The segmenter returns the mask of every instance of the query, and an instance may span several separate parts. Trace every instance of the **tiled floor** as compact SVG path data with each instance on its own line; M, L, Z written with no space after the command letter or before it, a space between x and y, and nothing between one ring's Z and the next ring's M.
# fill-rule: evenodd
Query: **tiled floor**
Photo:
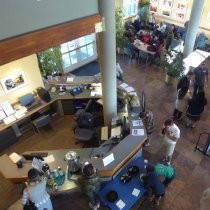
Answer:
M146 199L142 204L138 203L131 209L136 210L140 209L143 210L159 209L166 210L197 210L199 207L199 201L204 190L210 186L210 157L205 156L198 151L194 151L195 144L201 132L210 132L210 91L207 87L206 92L207 99L209 103L206 107L201 119L196 128L190 129L185 126L185 119L176 123L181 129L181 137L177 143L174 155L173 154L172 166L176 168L177 173L177 177L170 185L167 189L165 196L161 201L160 206L156 207ZM161 147L162 136L161 131L162 124L165 119L172 116L176 94L176 90L175 86L167 86L164 81L164 72L159 68L152 66L145 69L144 64L136 64L134 61L132 64L128 64L128 60L120 59L121 66L124 71L124 78L125 82L134 87L140 96L142 90L144 90L146 94L147 108L153 111L155 120L155 130L151 144L151 146L144 149L143 152L143 156L148 159L151 163L155 163L159 162L163 154L163 150ZM55 198L54 203L55 210L66 210L70 209L75 210L89 209L86 202L83 197L70 195L71 198L75 197L79 202L70 202L66 196ZM45 134L45 140L49 144L52 138L56 141L55 137L49 134ZM64 132L69 132L68 129L63 129L63 133L56 133L56 135L68 136ZM16 145L16 147L12 147L9 151L17 149L19 145ZM42 142L40 149L47 147ZM20 209L17 206L9 209L12 210ZM68 147L68 145L63 144L62 147ZM55 148L60 146L55 143ZM38 142L41 139L37 139ZM54 147L52 142L52 148ZM100 208L101 210L106 208Z

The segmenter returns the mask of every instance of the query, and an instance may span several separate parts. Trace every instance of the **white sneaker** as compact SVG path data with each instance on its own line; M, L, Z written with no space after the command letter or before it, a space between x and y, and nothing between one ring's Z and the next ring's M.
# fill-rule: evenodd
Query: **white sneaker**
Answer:
M89 205L91 209L96 210L98 209L97 205L93 206L91 202L89 202Z
M167 162L166 165L170 166L172 164L169 162Z

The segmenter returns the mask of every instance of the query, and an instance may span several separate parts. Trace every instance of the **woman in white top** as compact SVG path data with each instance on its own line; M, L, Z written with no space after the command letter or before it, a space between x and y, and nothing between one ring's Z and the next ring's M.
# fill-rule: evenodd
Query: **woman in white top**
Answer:
M28 180L27 187L24 189L22 199L22 204L25 205L29 199L34 203L38 210L42 210L46 209L49 210L53 210L52 204L50 199L50 195L47 193L46 188L46 184L47 182L45 177L43 177L43 174L34 168L33 168L28 171Z
M182 116L183 111L185 113L187 109L188 103L191 98L191 96L188 90L188 87L183 87L181 88L177 91L177 97L175 103L175 107L173 115L174 119L180 120Z

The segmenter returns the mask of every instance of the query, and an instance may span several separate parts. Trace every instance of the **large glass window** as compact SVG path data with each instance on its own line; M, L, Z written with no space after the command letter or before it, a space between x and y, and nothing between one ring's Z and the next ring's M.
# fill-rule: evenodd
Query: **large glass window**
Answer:
M83 37L81 37L72 41L70 41L61 45L62 60L63 62L64 72L68 72L82 65L91 61L92 60L97 58L96 45L95 34L91 34Z
M131 16L136 15L138 11L138 4L139 0L123 0L123 13L125 18Z

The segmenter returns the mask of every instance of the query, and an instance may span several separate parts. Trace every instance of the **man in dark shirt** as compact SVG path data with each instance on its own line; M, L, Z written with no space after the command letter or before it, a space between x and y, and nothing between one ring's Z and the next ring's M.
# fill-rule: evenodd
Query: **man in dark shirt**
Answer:
M204 90L204 86L205 84L207 88L208 78L208 67L207 69L206 64L207 63L203 62L196 68L195 67L194 74L194 88L193 93L194 97L196 95L198 91L202 91Z
M180 79L177 85L177 92L180 88L181 90L184 86L185 87L189 88L190 82L191 78L192 80L193 72L191 71L190 70L187 74Z
M154 199L155 204L158 205L159 205L159 200L160 202L161 197L163 197L165 193L165 187L163 183L161 182L159 177L153 172L150 172L148 173L141 178L143 180L145 188L148 190L149 194L151 193L149 192L152 192L152 196L149 198L152 200Z

